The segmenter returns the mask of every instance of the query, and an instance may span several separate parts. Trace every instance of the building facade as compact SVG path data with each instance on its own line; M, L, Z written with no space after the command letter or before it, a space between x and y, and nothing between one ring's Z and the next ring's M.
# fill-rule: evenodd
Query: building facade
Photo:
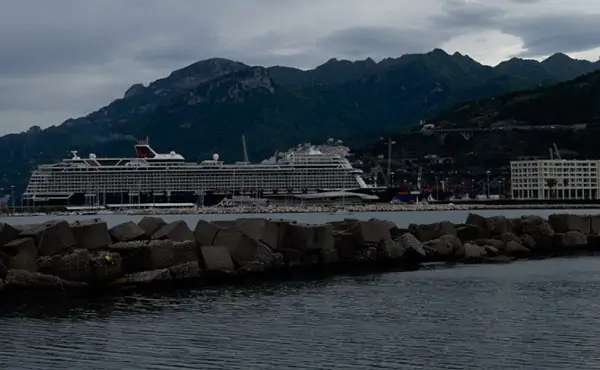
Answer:
M600 198L600 160L572 160L550 159L548 160L534 160L512 161L510 163L512 194L512 199L523 200L596 200Z

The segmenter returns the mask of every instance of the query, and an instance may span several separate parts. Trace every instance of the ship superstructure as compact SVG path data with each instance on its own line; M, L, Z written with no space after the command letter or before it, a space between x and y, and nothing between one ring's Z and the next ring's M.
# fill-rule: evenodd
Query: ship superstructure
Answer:
M33 173L23 198L26 205L97 205L157 202L169 203L188 202L209 205L231 194L248 194L260 197L278 194L296 194L326 191L359 189L368 187L362 177L362 170L354 168L347 159L349 150L340 143L330 139L327 144L319 146L304 144L283 153L279 153L259 164L253 164L246 161L226 165L216 152L211 159L197 163L187 162L183 156L173 151L167 154L161 154L155 151L146 139L135 144L136 158L101 158L92 153L87 157L80 157L76 151L72 151L72 157L58 163L39 166Z

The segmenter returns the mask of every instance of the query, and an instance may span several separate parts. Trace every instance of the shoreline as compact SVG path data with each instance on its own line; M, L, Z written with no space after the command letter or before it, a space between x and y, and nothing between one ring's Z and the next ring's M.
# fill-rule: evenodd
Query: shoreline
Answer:
M285 214L308 213L329 213L333 215L350 215L354 213L382 212L428 212L453 211L500 210L511 210L544 209L552 210L571 209L600 209L600 204L476 204L454 204L406 204L388 205L382 204L366 205L344 206L342 212L335 212L334 208L327 206L298 206L246 207L242 206L236 207L217 207L179 208L162 208L131 210L115 210L52 212L18 213L0 214L1 217L24 217L47 216L110 215L140 215L144 216L161 215L190 215L245 214Z
M499 216L485 217L470 212L463 224L444 221L427 224L412 224L403 229L392 222L377 219L333 221L322 224L305 224L292 221L241 217L234 220L209 222L200 218L192 230L182 219L168 223L158 217L145 217L137 223L127 221L109 229L106 222L99 220L77 221L70 223L60 219L39 224L14 226L0 222L0 300L8 303L24 296L52 298L61 295L112 294L146 289L153 291L183 286L192 288L273 280L289 280L303 276L324 277L360 272L377 273L426 269L429 264L492 264L580 255L597 255L600 251L600 215L552 214L547 219L537 216L522 216L518 218Z

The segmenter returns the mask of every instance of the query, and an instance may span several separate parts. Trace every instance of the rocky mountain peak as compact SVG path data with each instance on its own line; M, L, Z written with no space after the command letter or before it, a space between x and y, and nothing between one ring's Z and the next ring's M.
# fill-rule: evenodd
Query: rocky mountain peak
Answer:
M132 85L131 87L127 89L124 95L124 99L127 99L145 92L146 88L143 84L139 83Z

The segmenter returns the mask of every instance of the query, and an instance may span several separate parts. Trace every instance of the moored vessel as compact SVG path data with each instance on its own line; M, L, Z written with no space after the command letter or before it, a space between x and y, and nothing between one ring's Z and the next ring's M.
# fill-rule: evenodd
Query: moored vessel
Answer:
M161 204L187 204L211 206L217 204L227 197L243 195L266 199L287 194L304 194L335 190L344 191L361 191L369 187L363 179L361 169L354 168L347 158L350 150L340 142L331 139L324 145L303 144L282 153L277 153L271 158L257 164L247 161L230 164L223 163L218 153L199 163L187 162L181 154L172 151L167 154L162 154L154 150L146 139L135 144L136 157L124 158L99 157L92 153L85 157L80 157L77 151L72 151L72 157L58 163L41 165L33 172L23 198L24 205L39 206L100 206L117 208L122 205Z

